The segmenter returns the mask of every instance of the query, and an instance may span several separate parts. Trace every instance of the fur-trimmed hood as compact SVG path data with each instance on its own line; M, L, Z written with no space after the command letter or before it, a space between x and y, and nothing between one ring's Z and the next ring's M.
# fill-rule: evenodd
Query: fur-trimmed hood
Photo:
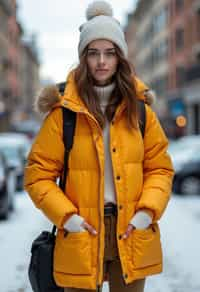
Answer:
M58 106L61 106L63 101L68 99L67 96L66 91L67 93L67 88L65 88L65 90L64 95L60 95L59 88L57 84L53 85L50 85L42 89L38 96L36 98L34 104L35 111L41 114L45 114L52 110L54 108ZM156 95L154 91L149 89L140 79L136 78L134 80L135 83L138 96L139 99L144 100L146 104L151 105L155 102L156 98ZM67 87L71 85L69 84L72 80L72 76L71 75L68 79L67 83ZM77 103L77 98L76 101Z
M56 104L60 102L60 95L58 87L55 85L50 85L42 89L38 96L35 98L34 107L35 111L41 114L44 114L52 110L52 108L54 108Z

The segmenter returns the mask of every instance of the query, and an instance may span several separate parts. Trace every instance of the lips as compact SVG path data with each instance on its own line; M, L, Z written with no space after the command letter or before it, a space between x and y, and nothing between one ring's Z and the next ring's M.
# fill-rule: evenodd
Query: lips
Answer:
M107 73L109 71L105 69L97 69L96 72L101 73Z

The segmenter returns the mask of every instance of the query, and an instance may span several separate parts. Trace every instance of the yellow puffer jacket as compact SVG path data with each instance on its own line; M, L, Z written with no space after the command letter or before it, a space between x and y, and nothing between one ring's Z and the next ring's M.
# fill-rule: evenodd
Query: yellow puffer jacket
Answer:
M77 94L75 83L71 73L63 98L54 87L43 92L38 102L41 112L54 108L46 117L42 126L33 144L25 171L25 187L36 206L41 209L44 213L58 228L54 257L54 276L57 284L64 287L72 287L88 289L94 289L103 282L104 232L104 152L102 131L94 117L90 114ZM139 129L128 131L126 127L123 102L118 108L110 128L110 152L112 160L114 180L116 191L118 211L117 226L117 241L124 279L127 284L135 280L153 274L161 272L162 268L162 255L159 228L157 223L166 208L170 196L173 173L172 165L167 152L168 141L152 109L146 104L146 126L144 140ZM69 171L64 194L55 183L62 171L64 156L64 150L62 128L62 106L77 112L77 121L73 146L69 159ZM134 230L128 239L122 240L120 236L126 231L129 222L133 216L140 209L147 209L153 213L153 225L146 230ZM64 237L63 223L74 213L79 214L99 232L97 236L91 235L87 232L71 233ZM145 98L143 94L147 88L140 80L135 80L137 86L138 98Z

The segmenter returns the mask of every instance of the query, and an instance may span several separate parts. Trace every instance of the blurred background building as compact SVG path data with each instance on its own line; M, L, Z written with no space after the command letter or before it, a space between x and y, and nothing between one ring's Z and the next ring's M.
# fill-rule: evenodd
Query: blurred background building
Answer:
M15 0L0 0L0 131L7 131L16 123L25 121L33 118L32 106L35 93L39 86L39 66L40 68L37 49L36 51L35 36L31 37L30 40L24 40L25 37L23 28L17 19L17 4Z
M200 0L192 0L188 1L184 0L138 0L136 9L129 13L127 23L125 30L129 48L129 59L134 66L138 75L150 86L156 91L157 95L156 109L160 119L169 137L175 138L187 134L200 134Z
M153 89L157 95L157 99L155 107L161 122L168 136L174 138L189 134L200 134L200 0L137 0L136 8L133 0L133 11L128 12L125 30L126 38L128 43L129 51L129 59L135 68L137 75ZM39 53L37 47L37 35L27 35L17 16L19 1L13 0L0 0L0 131L15 130L19 129L22 125L33 128L34 121L38 120L33 113L33 101L36 94L42 83L39 76L40 68Z

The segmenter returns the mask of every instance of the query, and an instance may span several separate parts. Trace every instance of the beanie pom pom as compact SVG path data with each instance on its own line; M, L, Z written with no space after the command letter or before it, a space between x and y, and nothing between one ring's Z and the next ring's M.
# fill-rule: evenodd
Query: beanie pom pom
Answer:
M103 15L107 16L111 16L112 18L113 14L112 8L111 6L108 2L104 1L93 1L88 7L86 11L86 17L88 21L97 16Z

